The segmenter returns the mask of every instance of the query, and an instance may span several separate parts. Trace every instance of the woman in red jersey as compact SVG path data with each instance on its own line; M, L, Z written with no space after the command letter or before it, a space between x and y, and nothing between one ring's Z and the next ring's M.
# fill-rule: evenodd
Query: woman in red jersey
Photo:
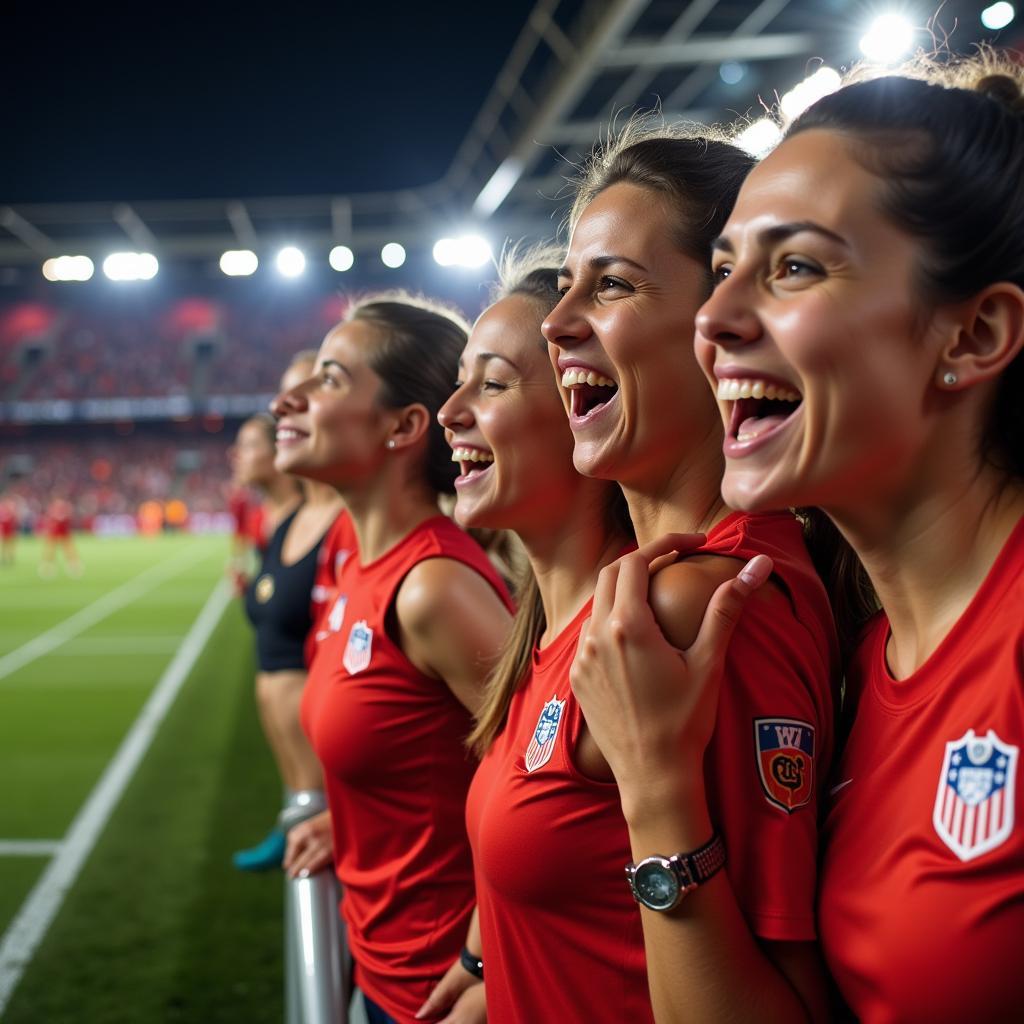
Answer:
M62 551L68 574L77 577L81 572L81 565L72 536L74 510L70 502L62 497L56 497L48 505L43 524L43 541L40 561L38 569L39 575L45 578L52 577L56 570L56 554L58 550Z
M561 252L539 250L505 260L498 300L479 317L460 361L458 388L439 413L459 469L455 515L463 526L516 532L530 557L530 571L517 591L519 607L511 636L492 678L470 743L483 760L470 789L467 818L475 862L480 929L467 940L467 951L485 964L488 1021L591 1019L582 994L567 984L550 993L545 1017L537 1015L527 989L585 955L574 947L574 932L600 920L596 908L623 895L582 873L572 899L562 890L564 850L555 861L548 856L559 847L572 847L587 866L600 862L599 848L616 842L624 850L625 836L612 786L581 777L594 767L592 745L568 687L568 668L600 568L621 554L632 534L617 486L579 476L572 464L572 439L539 326L558 299L556 283ZM439 1012L453 1003L463 1015L483 988L459 959L423 1009L425 1013ZM543 744L532 743L540 721L548 722ZM634 1019L626 1005L617 1019ZM624 909L635 915L627 894Z
M574 674L573 689L617 791L626 828L618 876L605 881L641 905L627 943L625 917L607 918L589 942L606 958L622 947L643 951L647 969L604 976L581 968L573 984L603 1009L595 1019L622 1020L611 1008L624 989L649 988L646 1020L762 1020L763 1001L786 1007L785 1020L823 1019L826 1002L814 917L818 809L831 755L838 651L829 603L804 544L801 522L787 511L754 515L730 510L721 500L722 436L717 410L692 353L693 317L712 287L706 261L752 161L723 140L657 133L627 137L594 159L577 191L570 248L559 277L562 300L544 323L573 430L575 466L583 473L620 483L641 545L670 532L704 532L705 542L655 575L650 594L658 624L679 649L692 645L711 595L760 553L774 561L772 580L751 599L732 637L713 734L696 744L685 727L692 698L690 687L665 686L653 704L636 708L626 692L612 715L597 692ZM616 638L623 623L606 615L606 590L622 566L606 569L584 637ZM700 812L684 819L674 812L696 788L701 794ZM646 555L625 556L627 570Z
M481 698L481 686L507 633L510 617L508 595L485 553L438 510L438 494L451 491L456 470L435 415L450 391L467 334L457 318L415 299L384 296L359 303L322 343L314 376L276 398L278 446L290 470L336 487L352 519L357 546L337 573L339 627L319 643L302 701L302 723L323 765L330 812L290 830L286 867L294 874L317 870L333 860L344 892L342 909L355 966L354 981L363 991L371 1021L410 1022L463 944L474 903L471 855L463 824L466 793L475 765L463 747Z

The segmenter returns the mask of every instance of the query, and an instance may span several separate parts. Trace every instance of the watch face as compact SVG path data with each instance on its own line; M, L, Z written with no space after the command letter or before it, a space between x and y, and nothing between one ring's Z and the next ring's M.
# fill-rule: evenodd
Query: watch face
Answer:
M647 858L635 868L633 879L635 890L641 903L651 909L664 910L673 906L678 899L680 888L679 880L667 861L661 858Z

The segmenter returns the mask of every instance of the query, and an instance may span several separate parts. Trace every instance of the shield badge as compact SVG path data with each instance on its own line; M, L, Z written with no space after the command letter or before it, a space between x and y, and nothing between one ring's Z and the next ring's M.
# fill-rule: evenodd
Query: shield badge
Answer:
M343 658L343 665L351 676L366 669L370 662L372 651L373 630L367 624L365 620L359 620L352 627Z
M791 718L759 718L754 720L755 745L760 779L764 793L769 802L789 814L809 802L813 790L814 770L815 730L809 723Z
M265 604L272 598L275 590L275 584L274 577L270 574L263 574L257 581L254 588L254 594L256 601L260 604Z
M991 851L1006 841L1013 829L1015 802L1015 780L1019 748L1003 742L992 729L983 737L977 736L971 728L959 739L947 742L933 813L933 825L939 837L960 860L966 862Z
M535 771L545 765L551 759L566 702L554 696L542 707L535 730L525 754L525 766L528 773Z

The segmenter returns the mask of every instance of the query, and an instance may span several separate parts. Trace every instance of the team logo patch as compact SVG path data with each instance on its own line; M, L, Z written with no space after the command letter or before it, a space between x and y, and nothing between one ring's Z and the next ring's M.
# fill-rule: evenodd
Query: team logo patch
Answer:
M265 604L272 598L275 588L275 584L273 576L269 574L263 574L256 582L254 589L254 595L258 604Z
M343 658L343 665L351 676L364 670L370 663L372 651L373 630L367 624L365 620L359 620L352 627Z
M803 721L787 718L760 718L754 720L755 745L760 778L765 795L770 803L789 813L808 803L813 790L815 734L814 727Z
M946 743L933 815L933 825L940 838L964 863L996 848L1006 840L1014 827L1015 779L1019 748L1002 742L992 729L983 737L977 737L972 728L959 739Z
M340 632L343 623L347 602L347 596L341 594L335 601L327 617L327 621L329 632Z
M551 758L566 702L554 697L542 707L535 730L525 754L525 766L527 772L532 772L544 766Z

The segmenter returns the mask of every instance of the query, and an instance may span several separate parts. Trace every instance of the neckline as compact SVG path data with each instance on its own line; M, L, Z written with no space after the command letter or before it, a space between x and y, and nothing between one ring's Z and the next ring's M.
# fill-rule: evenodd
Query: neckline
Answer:
M401 549L414 536L428 527L440 521L448 524L452 521L446 516L440 512L435 515L430 516L420 522L391 546L371 561L366 563L362 563L361 554L357 551L355 557L352 561L360 572L366 572L379 566Z
M886 656L886 650L891 632L888 618L883 612L877 629L873 635L868 656L875 691L882 703L895 710L906 710L915 706L936 691L959 662L957 650L970 644L978 622L984 620L988 608L999 604L1004 592L1017 582L1017 577L1011 570L1013 563L1024 556L1024 517L1020 518L1007 538L970 602L934 650L915 671L903 679L896 679L890 671Z
M592 594L586 600L571 620L548 644L543 647L535 645L532 656L532 661L535 668L540 668L547 662L561 654L570 643L574 642L579 633L585 618L590 615L594 599Z

